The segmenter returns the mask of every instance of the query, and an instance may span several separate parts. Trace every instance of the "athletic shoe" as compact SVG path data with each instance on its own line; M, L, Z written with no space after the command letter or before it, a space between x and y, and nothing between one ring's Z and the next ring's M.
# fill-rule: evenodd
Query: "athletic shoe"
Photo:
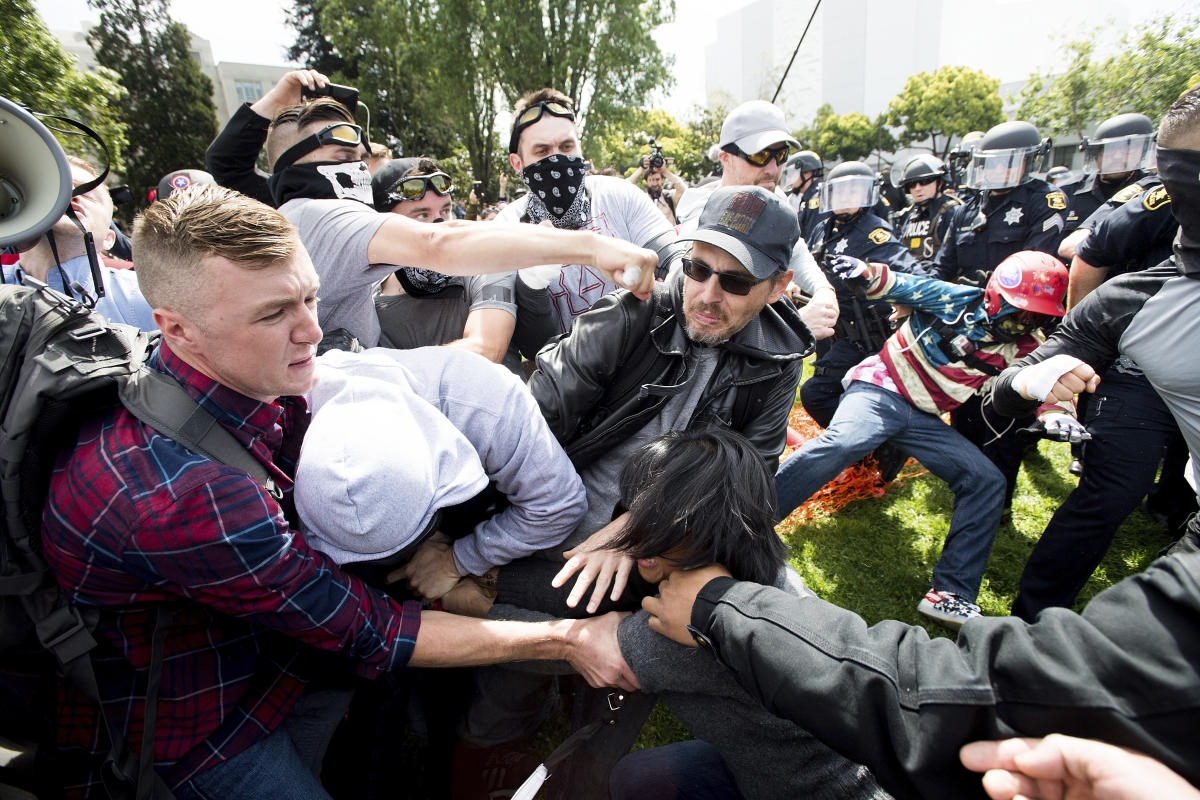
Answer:
M981 610L979 606L963 599L954 593L950 591L930 589L919 603L917 612L957 632L966 620L981 616Z

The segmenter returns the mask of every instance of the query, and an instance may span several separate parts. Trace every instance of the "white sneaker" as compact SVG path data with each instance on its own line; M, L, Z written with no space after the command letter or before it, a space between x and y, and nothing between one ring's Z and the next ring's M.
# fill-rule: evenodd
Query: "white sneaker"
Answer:
M920 602L917 609L919 613L954 631L958 631L966 620L983 615L979 606L963 599L954 593L950 591L930 589Z

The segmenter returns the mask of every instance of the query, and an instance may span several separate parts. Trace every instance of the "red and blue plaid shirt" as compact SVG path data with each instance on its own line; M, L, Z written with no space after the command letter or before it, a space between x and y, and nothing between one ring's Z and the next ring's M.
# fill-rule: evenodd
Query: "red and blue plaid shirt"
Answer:
M113 716L135 751L141 746L145 687L157 606L168 603L173 615L166 633L154 752L156 766L172 786L243 751L280 725L321 665L326 675L330 661L354 662L359 673L370 677L408 663L420 623L418 604L400 604L342 572L324 555L309 548L290 523L292 479L309 413L303 398L288 397L268 405L246 397L190 368L163 344L151 364L174 378L263 464L284 495L279 503L246 472L202 458L143 424L125 409L117 408L82 428L76 448L61 459L53 475L44 522L44 551L69 599L81 607L101 610L95 664L106 712ZM98 710L69 685L59 690L58 737L68 769L64 779L71 794L86 794L97 782L98 756L106 752ZM331 658L318 650L342 652L350 660Z

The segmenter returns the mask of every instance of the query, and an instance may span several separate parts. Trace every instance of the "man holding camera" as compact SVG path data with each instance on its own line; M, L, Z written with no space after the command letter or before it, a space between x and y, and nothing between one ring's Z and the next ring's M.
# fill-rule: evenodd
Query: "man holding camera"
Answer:
M688 187L686 182L672 172L669 167L673 165L675 159L663 157L661 149L651 139L651 153L642 156L639 166L627 180L636 185L639 180L644 180L649 197L672 225L678 225L675 209Z

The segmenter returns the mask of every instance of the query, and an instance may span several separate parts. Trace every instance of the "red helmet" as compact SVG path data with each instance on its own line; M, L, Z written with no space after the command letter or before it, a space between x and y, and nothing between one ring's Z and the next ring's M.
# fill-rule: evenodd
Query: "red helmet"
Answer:
M989 316L994 317L1003 310L1002 302L1006 302L1014 308L1048 316L1061 317L1065 314L1064 300L1067 290L1069 274L1067 269L1058 258L1040 251L1021 251L1010 256L1000 263L991 275L985 290L985 306Z

